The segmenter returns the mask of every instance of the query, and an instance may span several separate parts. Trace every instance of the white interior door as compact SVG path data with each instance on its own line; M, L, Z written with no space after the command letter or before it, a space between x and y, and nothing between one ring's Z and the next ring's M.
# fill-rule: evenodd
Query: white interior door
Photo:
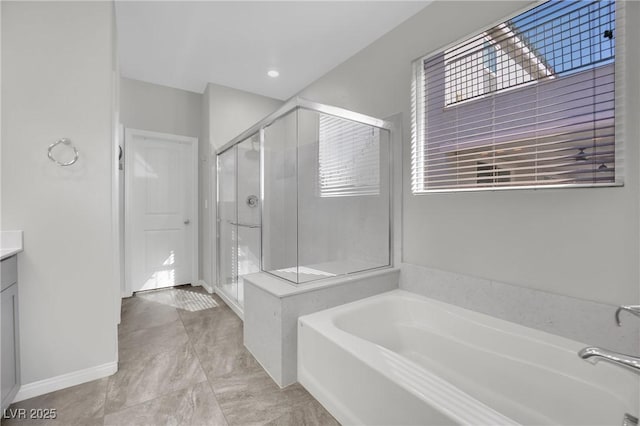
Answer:
M154 289L192 283L197 280L197 248L196 244L197 220L196 196L197 192L197 140L192 138L128 129L126 134L125 187L126 232L125 267L128 272L128 285L130 292Z

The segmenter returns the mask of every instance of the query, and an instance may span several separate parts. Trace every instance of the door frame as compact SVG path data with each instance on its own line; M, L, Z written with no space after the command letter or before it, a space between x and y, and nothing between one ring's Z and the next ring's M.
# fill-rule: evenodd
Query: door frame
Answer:
M129 257L132 245L132 226L130 206L131 206L131 198L132 182L130 170L133 147L131 142L134 137L148 137L158 139L162 139L190 144L192 148L192 157L191 164L194 191L192 204L193 218L192 223L193 227L192 268L192 274L191 285L197 285L199 281L198 273L199 269L199 203L198 138L180 135L129 128L125 128L124 147L124 172L125 182L124 189L125 195L124 200L125 236L124 255L125 287L126 297L132 296L133 292L130 274L131 272Z

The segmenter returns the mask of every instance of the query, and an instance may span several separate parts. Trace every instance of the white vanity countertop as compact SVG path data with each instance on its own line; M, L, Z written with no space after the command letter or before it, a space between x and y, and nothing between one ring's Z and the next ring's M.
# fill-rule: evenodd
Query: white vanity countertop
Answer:
M23 251L23 231L18 230L16 231L0 231L0 260L3 260L16 254Z

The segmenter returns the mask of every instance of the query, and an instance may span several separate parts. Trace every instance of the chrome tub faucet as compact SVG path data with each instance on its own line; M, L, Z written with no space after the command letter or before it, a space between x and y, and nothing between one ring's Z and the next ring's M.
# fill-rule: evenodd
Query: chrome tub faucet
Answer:
M596 347L587 347L579 351L578 355L582 358L594 364L600 361L605 361L628 369L640 375L640 358L615 352Z
M624 311L628 312L638 317L640 317L640 305L622 305L617 308L615 315L615 319L618 326L621 326L620 315L621 312Z
M596 347L586 347L579 351L578 355L583 359L594 364L600 361L605 361L632 371L637 374L640 374L640 357L623 354ZM620 313L624 311L632 314L640 318L640 305L623 305L618 307L615 313L615 320L617 325L621 327ZM621 426L638 426L638 418L632 415L625 413Z
M640 357L637 357L616 352L597 347L586 347L579 351L578 354L581 358L595 364L600 361L605 361L628 369L640 375ZM623 305L618 307L615 313L615 319L618 326L621 326L620 313L626 311L640 318L640 305Z

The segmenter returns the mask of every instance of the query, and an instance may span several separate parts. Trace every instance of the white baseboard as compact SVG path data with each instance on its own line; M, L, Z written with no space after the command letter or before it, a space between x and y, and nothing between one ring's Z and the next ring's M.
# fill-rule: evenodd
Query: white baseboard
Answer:
M77 385L112 375L118 371L118 365L117 361L108 363L46 379L22 385L13 401L16 402L28 399L48 393Z
M207 290L207 292L211 294L214 293L214 288L207 283L203 280L198 280L197 285L201 286Z

